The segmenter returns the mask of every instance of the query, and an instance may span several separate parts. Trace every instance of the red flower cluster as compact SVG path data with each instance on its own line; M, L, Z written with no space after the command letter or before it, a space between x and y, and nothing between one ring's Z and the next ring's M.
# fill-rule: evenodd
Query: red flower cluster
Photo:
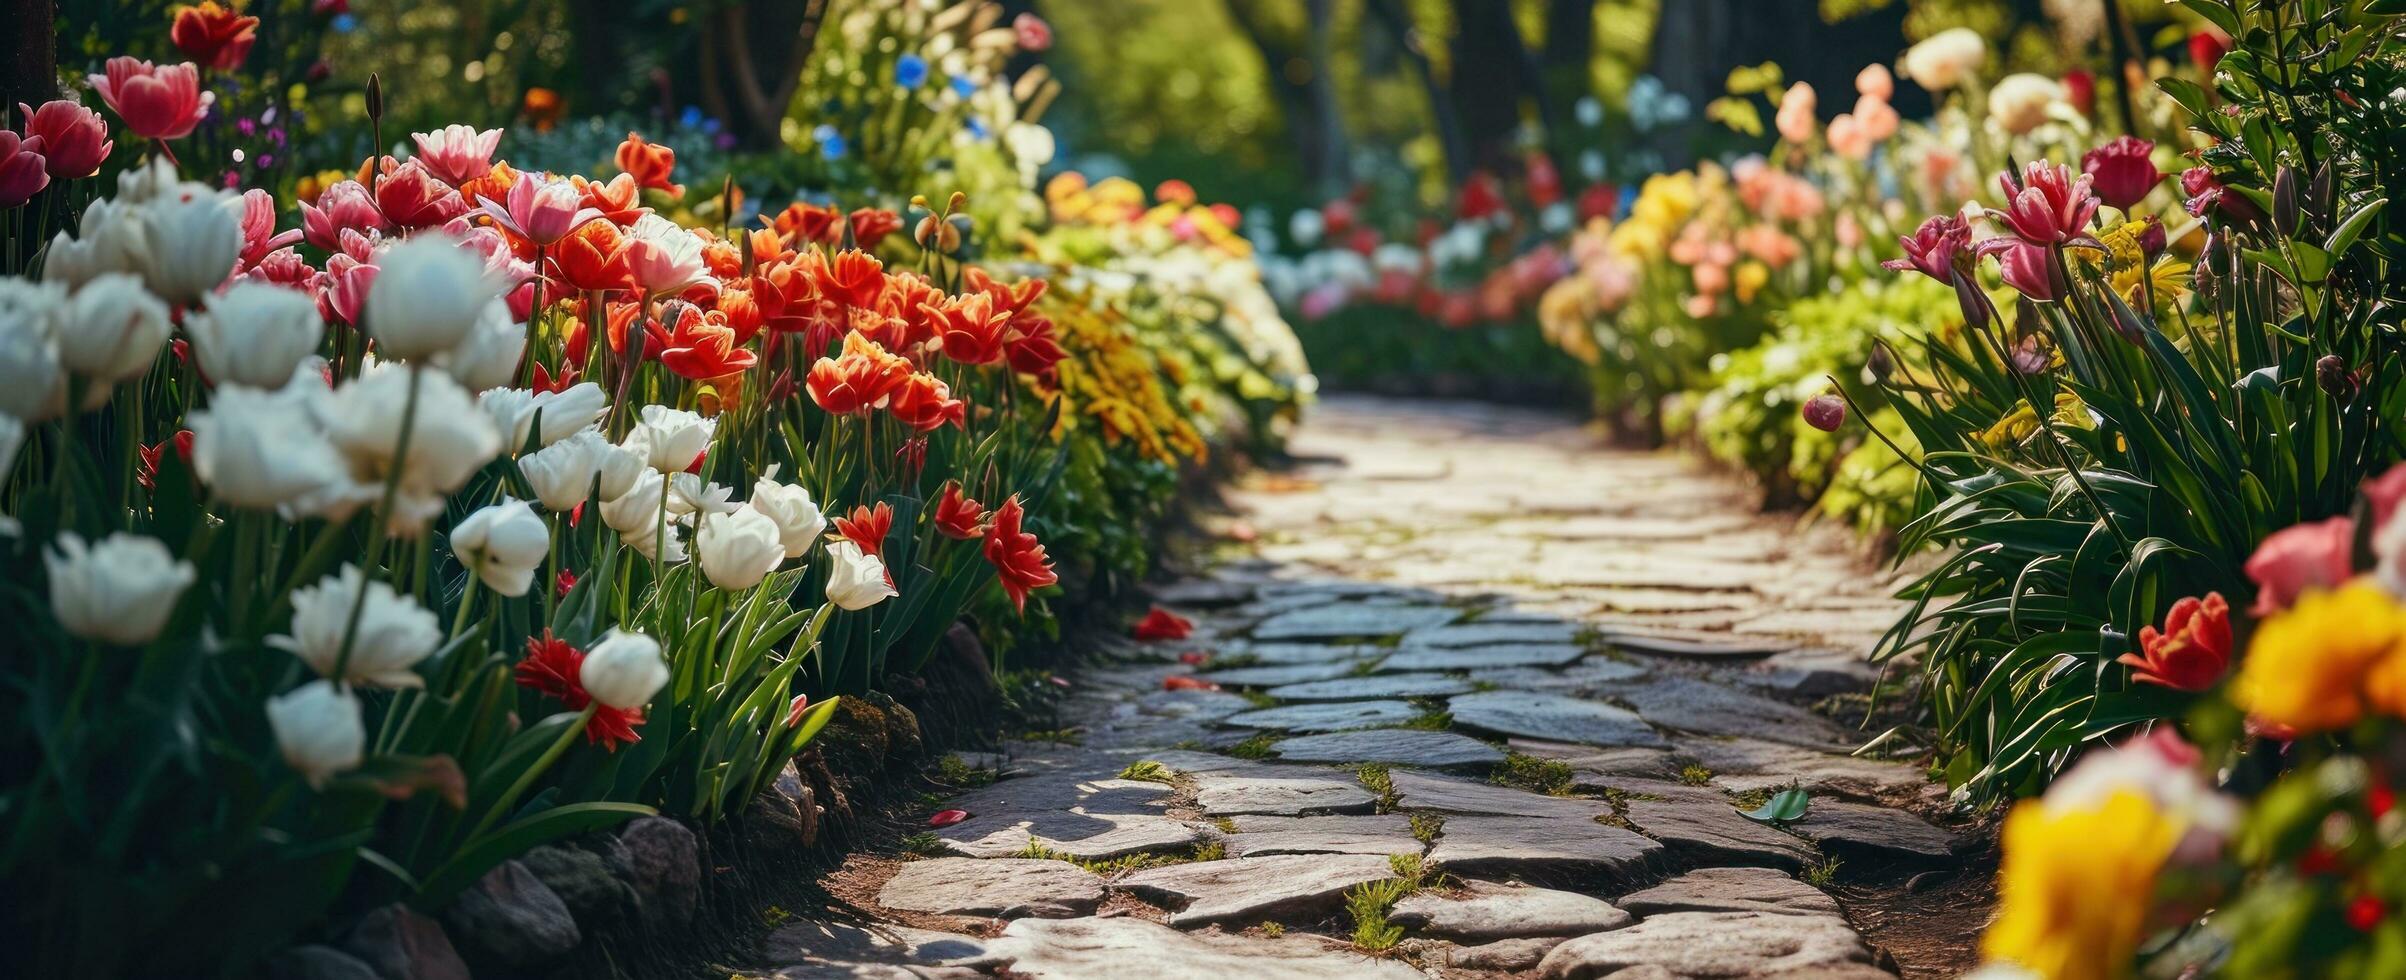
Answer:
M635 729L645 722L643 709L622 709L596 703L583 688L580 675L585 652L554 636L548 628L540 636L528 638L527 656L515 666L514 675L518 684L559 700L570 710L582 711L590 704L596 709L586 725L585 734L588 743L597 743L614 752L617 745L638 742L640 738Z

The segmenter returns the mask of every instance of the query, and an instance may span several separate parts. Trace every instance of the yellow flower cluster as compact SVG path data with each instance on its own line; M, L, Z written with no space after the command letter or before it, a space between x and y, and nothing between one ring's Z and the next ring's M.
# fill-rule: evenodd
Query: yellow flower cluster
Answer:
M2016 805L2003 824L1998 915L1981 940L1982 954L1991 960L2007 962L2049 980L2113 980L2126 975L2146 923L2157 876L2187 828L2187 821L2140 793L2124 789L2088 806L2051 805L2047 800L2026 800Z
M1207 445L1164 383L1166 370L1122 315L1107 307L1100 308L1056 289L1039 301L1041 310L1055 321L1068 356L1057 365L1059 393L1064 402L1054 430L1058 438L1086 424L1098 425L1107 444L1131 442L1143 456L1173 466L1183 459L1201 460L1207 454Z
M2151 280L2158 314L2166 312L2189 292L2189 275L2193 268L2189 263L2168 259L2149 265L2139 239L2148 224L2142 221L2127 221L2097 236L2105 248L2103 253L2088 249L2073 249L2070 253L2092 266L2102 261L2113 289L2135 308L2144 308L2148 301L2148 280Z
M2406 719L2406 608L2385 588L2369 578L2360 578L2334 590L2310 590L2287 609L2266 618L2257 626L2232 692L2232 700L2259 721L2284 726L2301 733L2331 731L2355 725L2370 710Z
M2003 454L2022 444L2040 429L2040 420L2026 399L2017 402L2013 410L1978 436L1992 452ZM2073 392L2058 392L2051 420L2058 426L2092 430L2096 426L2084 402Z
M1662 256L1678 232L1699 209L1706 193L1716 189L1721 180L1719 169L1708 164L1700 171L1685 170L1674 173L1652 175L1645 180L1625 219L1613 230L1610 241L1612 251L1621 255L1648 259Z

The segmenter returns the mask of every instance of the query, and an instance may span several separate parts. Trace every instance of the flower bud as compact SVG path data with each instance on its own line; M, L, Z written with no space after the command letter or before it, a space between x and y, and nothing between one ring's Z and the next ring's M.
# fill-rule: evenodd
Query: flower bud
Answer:
M659 643L644 634L613 629L589 650L582 664L579 678L588 694L601 704L624 710L643 708L670 679L669 669L662 657Z
M899 594L889 580L885 565L878 556L863 552L858 545L848 540L837 540L830 543L826 549L831 565L825 591L828 599L842 609L853 611L867 608Z
M448 542L455 558L498 594L510 597L522 596L528 591L536 568L547 558L550 542L548 526L522 500L506 499L500 503L480 509L455 525Z
M2315 366L2317 385L2335 400L2343 404L2351 400L2357 392L2358 384L2354 374L2345 360L2335 353L2318 359Z
M1807 424L1820 431L1834 432L1843 424L1846 414L1846 403L1837 395L1825 393L1812 398L1803 406L1802 415Z
M408 360L428 358L460 346L480 322L499 290L487 277L480 255L447 234L423 233L379 253L376 264L379 270L365 301L365 327L387 357Z
M357 767L365 754L366 735L356 697L333 682L319 678L269 700L264 705L265 715L285 761L316 787L322 787L330 776Z
M1895 366L1894 357L1885 343L1875 343L1867 359L1866 369L1873 381L1886 381L1893 373Z
M2293 167L2284 164L2276 172L2273 191L2273 222L2275 230L2286 237L2296 234L2301 222L2301 205L2297 174Z

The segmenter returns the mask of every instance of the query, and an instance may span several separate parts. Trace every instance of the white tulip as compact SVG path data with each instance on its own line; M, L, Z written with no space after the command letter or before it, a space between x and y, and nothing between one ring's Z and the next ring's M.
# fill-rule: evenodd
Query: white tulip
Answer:
M50 283L37 284L22 279L0 278L0 412L37 424L64 413L65 378L54 337L65 314L68 294L63 286Z
M826 597L840 608L850 611L864 609L899 594L889 580L886 567L878 556L865 553L849 539L830 542L826 550L830 561L830 571L826 587Z
M732 513L704 519L696 533L694 547L696 563L712 584L727 591L740 591L756 585L786 558L785 549L779 528L774 520L756 510L740 509Z
M598 464L599 481L598 496L605 500L617 499L631 493L645 475L658 476L648 466L642 454L622 446L611 444L597 432L592 433L600 443L594 449Z
M765 515L776 523L787 558L803 556L824 531L826 522L823 514L806 489L798 485L786 485L775 482L776 467L772 467L757 480L746 506Z
M539 501L547 510L564 514L586 501L601 470L604 453L616 454L631 460L631 455L610 444L596 430L585 430L540 450L519 457L516 464Z
M205 185L183 182L176 166L157 155L152 155L146 162L127 169L118 175L116 200L122 205L140 205L159 199L178 196L188 187L208 190Z
M187 424L193 433L192 463L195 474L215 498L238 507L261 509L292 507L314 511L303 502L329 490L347 487L351 481L345 460L319 428L314 403L326 397L324 383L306 368L300 368L282 389L267 390L229 383L215 388L208 407L189 414Z
M146 372L173 331L166 305L144 290L140 282L130 275L110 273L96 277L73 294L63 313L56 339L62 365L91 382L81 406L87 411L106 405L115 385Z
M642 453L652 468L663 473L684 472L707 449L714 435L717 420L656 404L643 406L639 423L627 434L621 444Z
M401 473L389 533L415 536L443 508L444 496L456 490L501 451L501 438L488 416L459 384L440 371L378 366L343 386L328 401L324 416L328 437L346 456L359 483L380 485L397 464ZM419 388L405 459L395 459L412 383Z
M158 297L175 306L190 307L232 275L241 255L242 236L236 211L227 209L230 201L239 209L239 198L187 183L172 194L164 194L141 207L142 234L140 264L143 280Z
M671 515L707 514L718 515L731 513L742 506L732 500L732 488L714 483L707 483L698 475L680 472L668 475L671 494L668 504Z
M513 319L507 301L497 298L487 304L483 313L458 345L433 357L432 361L470 390L479 392L509 384L516 376L518 364L526 346L528 328Z
M647 469L643 471L624 493L613 497L606 497L599 511L605 523L622 534L651 530L660 519L663 512L662 494L666 491L666 480L661 474Z
M459 346L484 315L488 304L499 294L498 286L486 275L482 256L447 234L426 232L378 253L376 264L380 267L364 304L365 327L387 358L425 359Z
M202 371L213 381L271 389L283 385L303 359L315 353L324 334L324 324L314 298L301 291L257 283L243 283L203 298L204 312L188 315L183 323Z
M358 767L365 752L366 734L359 704L353 694L328 680L312 681L265 702L265 714L285 762L301 774L315 787L322 787L330 776Z
M687 546L681 534L686 518L672 518L656 528L648 525L640 529L621 532L621 542L646 561L658 561L664 564L679 564L690 558Z
M512 598L526 595L536 570L549 553L549 526L521 500L506 499L501 503L488 506L471 514L455 526L448 541L455 558L495 592Z
M2026 133L2048 120L2052 106L2066 98L2063 85L2051 78L2033 73L2016 73L1999 80L1989 93L1989 115L1991 120L2007 133L2018 136Z
M357 566L345 564L337 573L291 593L293 611L290 634L270 636L268 644L294 653L322 677L352 683L393 688L422 688L424 680L411 669L441 646L444 634L434 614L380 580L368 580ZM355 604L359 606L358 622L349 657L339 678L334 673ZM364 586L365 603L358 601Z
M152 538L119 531L91 546L73 532L62 533L44 558L48 574L52 611L60 623L74 636L121 646L141 646L159 636L182 594L195 580L196 572L191 564L177 560L164 544Z
M526 444L530 435L535 437L538 448L549 445L591 426L608 407L608 398L597 383L583 382L558 392L538 392L526 389L496 387L482 392L478 398L479 405L493 420L505 438L505 450L516 451ZM540 433L535 432L537 410L541 413Z
M580 669L580 682L590 696L599 703L623 710L643 708L670 679L670 670L663 659L660 644L646 635L613 628L587 652Z
M1899 64L1899 72L1931 92L1942 92L1954 88L1983 66L1987 58L1987 43L1977 30L1956 26L1939 32L1907 49Z

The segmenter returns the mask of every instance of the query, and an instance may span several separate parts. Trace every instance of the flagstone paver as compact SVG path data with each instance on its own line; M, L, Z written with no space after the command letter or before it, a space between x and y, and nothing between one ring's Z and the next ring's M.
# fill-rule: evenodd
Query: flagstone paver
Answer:
M1156 600L1196 621L1187 640L1110 643L1105 660L1073 673L1057 717L1083 744L1008 744L1004 780L941 803L971 816L932 834L952 857L910 862L884 887L914 910L1022 918L947 947L915 929L872 941L827 925L765 945L787 975L1105 977L1736 977L1888 975L1836 898L1795 875L1834 857L1911 864L1946 859L1958 835L1926 818L1939 799L1916 764L1850 754L1874 732L1816 708L1826 697L1865 691L1878 673L1862 656L1896 617L1898 574L1872 571L1843 534L1757 513L1748 490L1675 456L1608 450L1567 420L1481 405L1332 398L1292 439L1295 468L1229 494L1252 552L1156 589ZM1383 960L1350 951L1347 891L1410 874L1411 859L1446 876L1392 910L1408 940ZM1810 793L1807 816L1776 827L1741 811L1791 786ZM1117 778L1141 761L1159 763L1169 782ZM1060 855L1085 865L1028 859L989 874L963 866ZM1219 689L1164 689L1180 675Z

